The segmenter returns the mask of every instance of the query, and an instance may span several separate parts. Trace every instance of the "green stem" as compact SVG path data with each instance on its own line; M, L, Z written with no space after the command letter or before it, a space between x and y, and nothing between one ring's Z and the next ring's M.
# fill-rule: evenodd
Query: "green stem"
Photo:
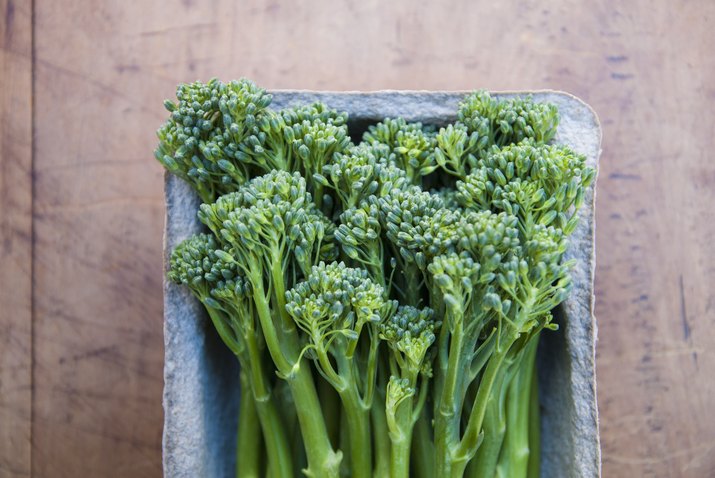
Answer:
M317 208L318 209L322 211L323 195L323 185L319 183L315 182L313 182L314 186L314 195L313 199L315 204Z
M373 476L378 477L389 477L390 455L390 442L388 438L388 430L385 411L384 378L384 368L380 367L378 371L380 386L376 387L375 397L370 412L372 421L374 448L375 464Z
M250 371L249 382L252 388L244 390L250 393L255 408L252 413L257 415L263 433L268 461L271 465L272 476L278 478L289 478L292 473L292 456L283 424L276 402L277 400L268 384L262 364L262 354L255 334L247 334L244 338L246 353L238 356L241 364L242 374L246 371Z
M369 409L360 406L359 400L352 399L358 397L354 392L349 394L356 396L352 398L346 398L347 393L342 395L344 405L343 409L345 413L349 437L350 447L351 475L355 478L370 478L372 475L372 451L370 438L370 418Z
M331 384L323 377L318 375L315 380L318 380L318 392L323 414L330 439L334 446L337 446L339 442L340 422L340 409L339 396Z
M370 440L370 419L369 408L364 406L357 388L357 379L353 369L354 361L347 358L346 354L338 353L337 360L340 376L344 378L344 386L338 390L343 406L348 431L350 452L351 474L354 478L370 478L372 474L372 450Z
M451 466L450 475L454 478L462 477L467 464L476 452L483 437L482 427L489 397L507 353L515 338L510 335L490 359L483 375L476 398L471 411L463 437L451 455Z
M278 371L284 375L290 373L293 365L284 355L282 343L278 336L269 304L265 294L260 266L255 267L251 267L249 278L254 291L254 300L259 321L269 353ZM294 348L298 344L293 344L285 343L286 348L292 344Z
M234 324L241 323L242 318L237 316L238 309L233 309L231 318L226 317L222 311L207 307L211 319L220 336L237 357L241 366L241 408L239 418L239 435L243 434L241 422L255 421L259 429L238 437L239 441L249 444L241 449L250 450L259 440L257 438L262 428L269 462L274 463L275 477L287 478L291 476L292 461L288 444L277 408L262 367L263 362L256 334L251 331L242 335L235 335L229 325L229 320ZM244 471L240 471L239 476L253 476ZM236 467L242 467L240 456Z
M309 367L300 365L295 372L287 377L290 388L296 404L296 408L308 459L308 469L304 470L305 476L316 478L329 478L339 476L339 470L342 453L333 451L325 424L320 405Z
M370 242L367 246L368 250L367 270L371 273L371 277L380 285L387 290L387 285L385 280L385 276L383 266L382 246L379 239Z
M412 443L413 467L414 473L417 478L431 478L435 464L435 447L433 439L431 435L428 413L429 408L425 407L419 417L415 425L415 438Z
M540 443L540 414L538 378L537 368L534 366L532 371L531 392L529 414L529 442L530 450L527 476L530 478L540 478L540 456L541 452Z
M293 468L291 451L289 447L283 427L283 423L280 419L279 414L274 402L271 397L267 397L265 401L256 401L256 408L263 432L266 447L267 457L272 466L274 478L287 478L291 477Z
M239 354L241 351L241 346L238 342L233 331L227 322L227 318L222 310L206 305L205 300L209 297L208 295L204 297L197 296L204 306L213 324L215 329L226 346L235 354Z
M342 406L340 409L340 425L339 429L340 435L339 448L343 453L343 459L340 466L340 476L349 476L352 457L351 455L350 440L347 423L347 419L345 410Z
M435 417L439 416L440 412L439 408L441 404L439 400L443 393L445 379L448 372L449 354L449 332L448 328L444 323L440 330L436 345L437 348L435 372L435 376L433 380L433 394L434 398L433 415ZM437 437L435 435L435 442Z
M296 338L291 340L297 340L297 335L296 326L286 309L286 302L285 295L286 291L284 273L281 259L282 251L274 251L271 267L271 277L273 290L272 295L282 326L282 332L288 335L296 336Z
M365 382L364 391L362 397L362 401L365 407L370 408L373 404L376 385L376 380L378 368L380 340L378 338L378 332L373 329L369 329L369 335L371 340L366 367L362 375L366 377Z
M405 302L407 305L411 305L415 307L419 307L419 303L421 299L420 286L421 272L415 263L411 262L405 264L404 269L405 291Z
M516 368L514 377L509 385L506 410L506 434L502 451L497 468L497 476L505 478L526 478L527 474L530 453L529 444L529 414L532 391L531 383L534 372L535 360L539 334L529 340L525 347L519 360L514 364Z
M392 441L390 471L390 478L409 478L410 461L409 459L411 443L411 436L405 433L398 439Z
M295 405L308 459L308 468L304 473L310 477L337 477L342 454L333 450L325 424L310 368L305 361L297 362L300 352L297 334L285 334L283 342L278 339L273 319L263 285L260 268L251 267L249 277L254 290L254 298L256 309L269 352L279 373L288 383Z
M242 369L240 375L240 383L241 389L238 422L237 444L236 453L236 478L258 478L261 476L260 469L260 461L262 444L261 435L261 428L256 415L255 403L247 375Z
M457 404L462 402L457 399L459 377L463 376L464 372L460 359L463 355L463 324L461 318L456 319L453 328L450 332L451 337L449 347L448 360L444 379L435 418L435 443L436 453L435 472L436 476L449 476L450 472L452 451L459 440L459 424L461 416L461 411Z
M473 459L470 460L466 475L470 478L494 478L506 429L506 423L504 405L506 387L504 386L505 378L504 368L502 368L498 375L488 401L483 426L484 438Z
M412 396L400 402L392 413L394 417L394 426L390 429L391 451L390 474L390 478L408 478L410 471L410 451L412 444L412 437L414 426L416 421L414 415L415 396ZM408 379L411 386L417 388L417 382L418 370L409 370L403 377ZM425 397L422 394L420 398Z

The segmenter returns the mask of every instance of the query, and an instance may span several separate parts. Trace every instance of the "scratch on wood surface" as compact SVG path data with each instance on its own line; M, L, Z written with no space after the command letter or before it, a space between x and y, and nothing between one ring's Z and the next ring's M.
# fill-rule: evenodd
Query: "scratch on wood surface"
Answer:
M610 179L621 180L629 180L638 181L642 179L640 175L634 174L622 173L618 172L614 172L609 174L608 178Z
M116 344L110 346L102 347L95 349L79 354L74 355L69 358L74 362L83 360L102 356L117 355L118 350L118 346ZM63 363L67 360L63 357L59 359L59 363Z
M691 328L687 318L686 303L684 292L683 277L681 273L679 276L680 304L681 312L681 317L683 329L683 336L684 340L688 341L691 336Z
M635 76L632 74L628 74L614 72L610 75L612 79L619 80L624 80L631 79Z
M211 29L216 27L216 22L208 22L204 23L194 23L183 25L174 26L156 30L150 30L141 32L140 36L152 36L161 35L169 33L176 31L185 31L183 32L205 29Z
M12 34L13 30L12 25L14 17L15 11L15 6L13 0L9 0L6 6L5 17L5 44L7 45L11 43L12 39Z

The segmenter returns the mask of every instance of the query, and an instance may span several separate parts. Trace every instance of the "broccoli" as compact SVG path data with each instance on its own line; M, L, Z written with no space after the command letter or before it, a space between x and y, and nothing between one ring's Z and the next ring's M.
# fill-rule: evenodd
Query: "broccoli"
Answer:
M346 267L344 263L322 263L313 267L308 277L286 293L287 302L286 309L306 336L306 344L302 352L309 353L318 371L337 392L341 399L347 423L351 463L351 477L372 477L371 461L370 418L369 412L373 401L379 347L377 327L392 314L396 302L386 299L384 289L369 278L366 270Z
M191 237L177 246L171 256L169 277L172 281L186 285L205 307L222 340L237 357L241 366L241 412L239 426L239 449L249 449L257 444L256 435L262 431L268 458L274 465L276 476L291 477L292 459L286 435L275 431L281 429L281 420L277 401L271 390L270 377L263 363L262 350L265 346L254 318L250 285L240 273L228 248L219 246L211 234L201 234ZM243 476L258 476L258 453L255 452L238 461L238 475ZM259 430L250 422L253 414L258 416Z
M225 84L217 80L178 87L178 103L166 102L170 117L160 130L156 157L165 167L191 185L203 201L197 215L207 230L185 240L172 251L168 279L186 286L204 307L215 330L240 363L241 395L237 476L371 477L538 477L538 402L535 357L542 330L556 330L552 312L569 294L571 262L564 260L569 237L578 224L577 212L597 174L576 151L552 143L559 122L556 107L526 98L498 99L481 90L467 96L456 111L457 121L439 129L393 117L369 127L358 145L350 139L347 115L320 103L270 110L270 95L246 79Z
M429 380L432 376L431 357L431 347L436 338L435 333L441 324L434 317L434 311L428 308L418 309L409 305L399 307L397 313L381 325L381 338L387 342L391 353L389 359L390 378L386 388L386 415L392 451L390 469L390 476L409 476L410 457L413 429L422 412L429 392Z
M249 80L244 79L224 84L214 78L206 84L197 83L180 85L177 89L178 104L167 100L164 105L171 114L170 118L157 132L160 142L154 155L167 169L192 185L203 201L210 202L220 195L231 191L247 180L251 171L231 154L231 146L245 140L263 114L273 98Z
M435 135L430 128L426 128L420 123L408 123L402 118L392 119L388 118L374 126L370 126L368 130L363 136L363 141L370 145L384 145L396 164L405 171L408 178L413 184L421 184L421 178L433 172L437 167L434 154Z
M482 89L468 96L460 103L457 122L440 129L436 136L435 161L445 172L463 179L475 167L477 160L494 150L529 139L542 144L550 141L555 136L559 118L555 105L535 103L530 97L512 99L500 101Z

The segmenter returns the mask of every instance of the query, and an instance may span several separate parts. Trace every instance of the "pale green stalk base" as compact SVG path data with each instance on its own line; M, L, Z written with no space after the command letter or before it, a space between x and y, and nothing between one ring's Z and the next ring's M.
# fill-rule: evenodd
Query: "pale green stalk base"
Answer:
M493 478L495 473L506 430L506 421L504 407L504 397L505 393L504 386L505 373L502 369L489 396L483 424L484 438L475 455L470 462L465 475L469 478Z
M420 415L414 429L414 439L412 445L412 457L413 461L412 466L414 476L418 478L432 478L432 474L435 466L434 461L435 450L432 436L431 435L430 426L425 410Z
M236 465L236 478L258 478L261 476L260 469L260 461L263 444L261 429L256 412L255 403L249 384L248 379L243 369L240 374L241 390L238 423Z
M529 443L531 452L529 456L528 470L527 474L528 478L540 478L540 466L541 462L540 457L541 454L540 411L538 377L537 369L534 366L532 375L529 417Z
M374 458L375 460L373 476L378 477L389 477L391 446L388 436L388 430L385 412L385 396L377 389L371 412L371 418L373 431L374 449Z
M529 414L531 406L532 385L531 383L534 375L535 359L539 336L537 333L526 345L521 360L514 364L516 368L514 377L508 386L506 408L506 433L502 450L497 467L497 478L527 478L527 473L530 453L529 434Z

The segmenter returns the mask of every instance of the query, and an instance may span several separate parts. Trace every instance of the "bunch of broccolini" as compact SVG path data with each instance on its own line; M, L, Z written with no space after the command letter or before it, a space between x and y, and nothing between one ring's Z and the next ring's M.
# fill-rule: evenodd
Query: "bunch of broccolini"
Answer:
M179 86L176 102L165 102L171 115L160 131L156 157L167 169L189 183L204 202L197 213L207 232L186 239L171 254L169 279L187 286L202 303L219 335L241 364L238 477L315 477L536 477L539 473L539 424L535 356L541 329L556 329L550 311L567 297L570 286L569 263L562 260L584 196L595 175L581 154L552 143L559 120L555 106L536 103L529 98L497 99L480 90L461 102L455 123L439 128L391 118L369 128L358 145L349 136L347 115L319 103L276 111L270 109L271 96L247 79L224 84L218 80Z

